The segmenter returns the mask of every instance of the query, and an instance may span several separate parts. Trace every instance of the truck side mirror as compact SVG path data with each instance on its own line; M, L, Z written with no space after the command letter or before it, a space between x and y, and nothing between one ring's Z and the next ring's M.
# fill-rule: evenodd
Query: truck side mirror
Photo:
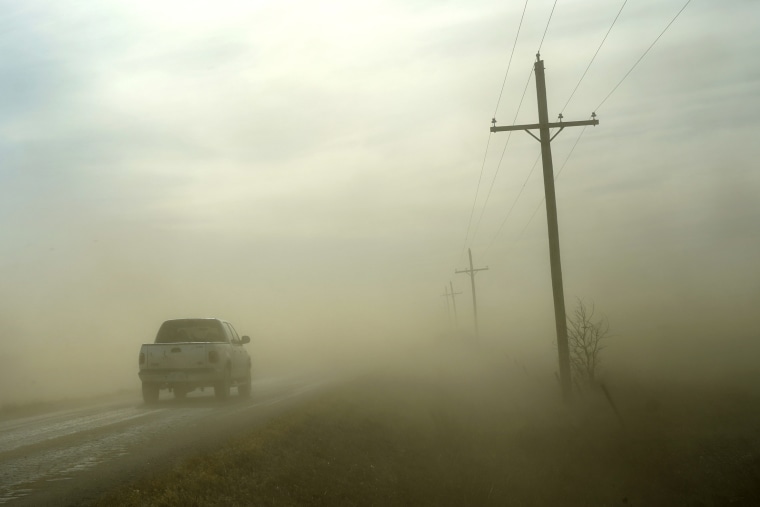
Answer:
M242 344L246 344L250 343L251 340L249 336L245 335L241 337Z

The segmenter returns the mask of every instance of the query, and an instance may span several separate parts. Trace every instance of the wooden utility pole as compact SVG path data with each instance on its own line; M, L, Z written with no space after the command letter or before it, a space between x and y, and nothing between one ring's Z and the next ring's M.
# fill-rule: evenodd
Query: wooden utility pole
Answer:
M563 122L561 113L558 122L549 122L544 68L544 62L537 53L537 60L534 66L536 81L539 123L534 124L497 127L495 117L492 121L491 132L524 130L541 143L542 160L549 242L551 274L552 282L559 361L559 370L564 400L569 400L571 395L571 378L569 348L567 334L567 327L561 266L557 212L551 146L551 142L565 127L595 125L599 123L594 112L591 120L567 122ZM540 138L535 136L530 130L539 129ZM550 128L561 129L551 137Z
M476 272L490 269L488 267L475 269L473 265L471 249L468 248L470 270L455 270L455 274L466 273L471 277L472 292L473 306L474 324L475 328L475 340L477 341L479 338L479 332L478 321L477 306L475 284L474 280Z
M452 292L450 292L453 305L454 314L455 328L456 330L458 327L458 319L455 296L458 295L462 294L462 292L455 292L453 288L453 284L450 280L449 284L451 291Z
M446 297L446 304L447 316L449 324L450 326L451 322L451 311L449 303L449 296L448 289L449 288L444 285L444 294L441 295L441 297Z

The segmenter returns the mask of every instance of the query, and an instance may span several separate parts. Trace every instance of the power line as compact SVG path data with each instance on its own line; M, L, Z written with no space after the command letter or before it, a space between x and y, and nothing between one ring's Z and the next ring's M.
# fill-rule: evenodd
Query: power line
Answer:
M489 132L488 140L486 146L481 168L477 186L475 196L471 210L466 231L464 242L458 263L460 262L464 254L464 250L466 249L467 243L476 205L483 174L486 160L491 139L492 133Z
M595 111L598 111L602 106L632 72L659 40L662 36L676 20L689 4L692 0L687 0L683 6L657 37L623 77L607 95L596 108Z
M498 109L503 93L513 58L519 36L527 7L529 0L526 0L524 6L513 45L504 78L497 101L494 112L493 116L495 117L498 111Z
M540 210L545 199L543 196L528 221L518 236L516 240L516 241L522 238L523 235L539 210Z
M484 252L484 255L489 251L492 246L499 235L502 229L507 221L525 188L537 165L541 157L540 152L539 155L536 159L529 172L521 188L502 222Z
M628 0L624 0L622 4L605 35L598 47L592 58L572 92L567 100L567 101L560 111L561 113L565 110L582 82L595 59L605 42L615 24L619 17Z
M666 26L623 77L599 104L594 111L598 111L603 105L632 72L676 20L686 8L690 4L691 0L687 0L682 7ZM585 132L586 128L584 126L572 147L559 170L555 176L555 181L559 176L573 153L578 143ZM598 49L576 87L576 90L594 59L598 53L628 0L625 0ZM521 238L544 202L544 198L542 198L535 210L518 236L517 241ZM566 107L575 92L574 90L564 107Z
M633 71L686 8L690 4L691 0L687 0L682 7L623 77L599 104L594 111L598 111L602 106ZM563 107L565 109L573 97L610 33L628 0L624 0L614 19L592 58L567 101ZM554 178L556 182L573 153L585 131L587 127L584 127L576 139L572 147ZM510 215L525 186L524 183L506 217L486 250L490 249L501 230L507 219ZM522 237L544 202L545 198L543 196L526 224L518 236L516 241ZM547 32L557 1L555 0L546 28L539 47L539 53ZM526 180L526 184L532 173L536 164L535 162Z
M510 132L505 143L496 171L493 178L485 201L473 234L473 240L477 233L481 222L502 163L507 147L511 138L511 132ZM552 7L548 20L538 48L537 53L540 53L544 41L557 4L557 0L555 0ZM525 183L519 192L508 213L486 250L487 251L493 243L501 230L525 187ZM512 124L515 124L527 90L533 71L532 66L519 104ZM521 26L524 17L528 2L526 1L519 26ZM504 85L503 83L497 104L496 109L497 110L503 91ZM517 38L516 36L512 52L513 55L516 46ZM495 126L496 123L496 112L492 121ZM464 246L460 255L460 262L464 252ZM531 175L535 167L535 163L528 176ZM511 66L512 54L508 63ZM510 70L508 65L507 73ZM505 75L504 83L507 76Z
M488 203L496 180L499 173L502 162L511 137L511 131L508 136L503 149L493 177L484 203L473 233L472 239L474 240L479 230L480 225ZM533 72L533 68L531 67L524 89L523 93L517 108L512 124L515 124L523 103Z
M540 53L544 40L548 31L549 25L551 20L558 0L555 0L548 20L546 26L546 27L541 40L538 48L537 53Z
M556 182L566 165L569 159L573 153L576 147L586 130L587 126L584 126L573 145L560 168L557 172L554 178Z
M491 138L491 134L489 131L489 136L487 142L474 199L467 227L463 246L460 255L459 262L461 262L464 252L466 248L472 222L481 184ZM494 121L500 103L513 58L517 42L529 0L526 0L516 34L509 60L507 68L494 111ZM488 194L490 197L490 188ZM487 197L486 204L488 199Z

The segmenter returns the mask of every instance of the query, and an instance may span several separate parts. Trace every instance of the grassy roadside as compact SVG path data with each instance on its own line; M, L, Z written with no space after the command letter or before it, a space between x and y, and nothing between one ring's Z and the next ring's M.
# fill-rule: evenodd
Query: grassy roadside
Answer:
M661 408L628 395L620 405L627 423L624 430L600 398L583 399L569 412L552 399L553 385L537 388L527 376L509 373L504 362L491 358L469 364L456 353L419 366L412 358L408 364L375 372L324 394L318 399L211 454L195 456L154 477L116 489L100 499L95 505L175 506L200 505L614 505L757 505L760 498L760 423L756 398L724 401L726 405L683 403Z

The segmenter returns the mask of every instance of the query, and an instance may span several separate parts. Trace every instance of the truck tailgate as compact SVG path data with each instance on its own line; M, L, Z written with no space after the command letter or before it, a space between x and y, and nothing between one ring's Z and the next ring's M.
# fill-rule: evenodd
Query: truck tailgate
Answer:
M144 349L146 354L146 369L183 369L203 367L207 366L207 353L206 348L207 344L203 343L174 343L170 344L156 344L144 345Z

